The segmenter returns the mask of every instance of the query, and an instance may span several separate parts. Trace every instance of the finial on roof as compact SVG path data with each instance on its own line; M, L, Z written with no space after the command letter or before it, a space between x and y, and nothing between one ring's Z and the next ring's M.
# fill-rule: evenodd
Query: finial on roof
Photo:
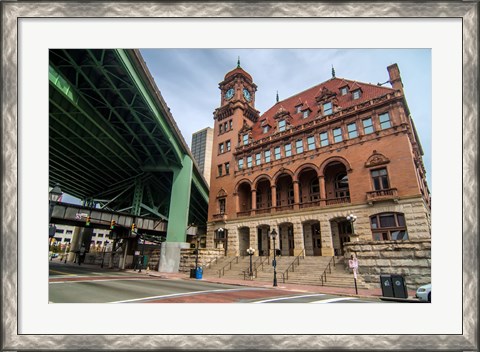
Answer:
M237 68L240 68L240 57L238 56L237 64Z
M276 101L278 104L279 100L279 96L278 91L277 89L276 97Z
M333 78L337 77L335 75L335 70L332 64L332 78Z

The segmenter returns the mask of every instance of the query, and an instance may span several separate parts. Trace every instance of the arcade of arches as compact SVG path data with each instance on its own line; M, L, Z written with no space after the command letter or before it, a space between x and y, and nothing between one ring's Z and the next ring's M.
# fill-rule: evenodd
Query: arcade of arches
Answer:
M260 175L253 183L246 179L239 181L236 187L235 197L236 201L236 213L237 217L265 214L300 209L350 203L350 196L347 167L342 163L337 161L333 161L324 167L323 173L319 174L315 165L304 167L295 174L285 169L278 174L272 179L267 175ZM221 209L224 205L219 204L217 208ZM218 197L223 202L224 198Z
M295 256L303 253L305 256L322 256L343 255L343 243L350 241L353 235L350 223L343 217L339 217L331 220L327 225L331 228L322 230L322 224L317 220L308 220L301 222L296 221L292 222L285 222L278 224L272 224L264 223L257 225L241 225L237 228L226 229L222 228L215 230L212 245L213 248L223 248L225 251L225 255L247 255L246 250L251 247L255 249L255 255L262 256L273 255L274 242L270 235L271 232L274 228L277 234L275 240L275 247L277 250L277 254L284 256Z
M350 207L349 166L336 159L327 163L319 169L312 164L303 166L295 174L284 168L272 177L265 174L259 176L253 181L242 179L237 184L234 195L237 217L226 221L226 218L210 223L207 232L214 235L207 238L207 247L224 249L226 256L246 255L246 250L251 247L255 250L255 256L273 255L274 241L269 235L274 228L276 232L275 245L276 253L283 256L296 256L302 254L308 256L340 256L344 254L344 243L361 240L379 241L388 240L405 240L424 237L430 233L427 209L421 199L387 203L373 207L366 204ZM345 217L349 212L354 212L358 219L353 226ZM416 224L420 218L425 220L425 226L413 226L410 234L407 230L407 224ZM220 209L224 209L227 198L225 194L220 194L216 197L223 202Z

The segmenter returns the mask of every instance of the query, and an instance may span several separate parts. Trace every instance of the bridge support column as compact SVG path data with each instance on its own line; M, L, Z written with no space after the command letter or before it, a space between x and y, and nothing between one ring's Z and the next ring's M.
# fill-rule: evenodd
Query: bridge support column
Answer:
M70 251L68 255L67 259L69 262L73 262L75 258L75 252L80 249L81 244L82 240L81 232L82 228L78 226L76 226L73 231L73 233L70 245Z
M182 168L174 170L172 186L166 242L162 243L162 248L160 256L159 272L178 272L180 261L180 248L189 248L189 244L186 241L186 234L188 222L192 177L193 163L189 156L185 154L182 164Z

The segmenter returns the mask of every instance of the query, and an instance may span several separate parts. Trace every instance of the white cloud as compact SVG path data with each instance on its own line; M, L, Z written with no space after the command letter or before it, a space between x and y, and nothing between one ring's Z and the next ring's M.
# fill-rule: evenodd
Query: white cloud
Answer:
M400 69L409 107L417 128L425 154L424 158L429 184L431 184L431 54L430 49L147 49L141 51L161 93L170 109L186 141L190 145L192 133L208 126L213 127L213 111L220 105L220 92L217 84L222 81L226 73L235 68L240 56L241 67L249 73L258 87L256 95L256 108L262 113L275 104L277 90L282 100L331 78L332 64L338 77L375 84L384 82L388 80L387 66L396 62Z

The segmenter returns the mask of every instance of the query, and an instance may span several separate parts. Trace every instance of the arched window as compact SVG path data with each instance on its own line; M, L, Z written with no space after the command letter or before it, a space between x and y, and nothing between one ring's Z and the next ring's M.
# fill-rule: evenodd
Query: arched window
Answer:
M350 196L349 191L348 176L346 173L342 172L335 177L335 197L338 198L343 198L348 197Z
M312 179L310 183L310 201L320 200L320 192L319 181L317 177L316 177Z
M379 213L381 214L376 214L370 217L371 227L372 232L373 240L377 241L396 240L408 240L408 234L406 226L404 214L402 213Z

